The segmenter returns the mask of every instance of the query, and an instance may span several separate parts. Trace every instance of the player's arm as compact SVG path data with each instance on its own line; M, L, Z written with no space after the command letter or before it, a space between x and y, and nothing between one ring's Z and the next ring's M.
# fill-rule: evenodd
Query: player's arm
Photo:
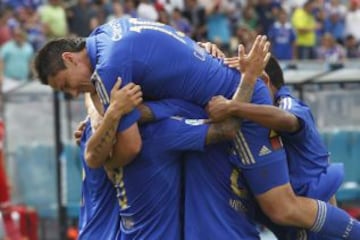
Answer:
M289 112L274 106L268 105L253 104L249 103L237 102L233 100L227 100L225 97L218 96L210 101L208 105L208 109L209 115L211 119L224 119L230 117L237 117L243 119L247 119L251 121L255 122L267 128L272 129L278 132L285 132L292 133L298 131L300 128L300 123L297 117L293 114Z
M238 69L242 73L240 82L233 97L234 100L241 102L250 102L251 98L253 94L254 87L257 79L262 73L266 65L269 60L271 55L269 52L270 42L268 42L266 36L258 35L255 40L249 53L246 55L244 47L241 43L238 48L238 56L231 58L225 58L224 63L231 67ZM209 42L205 43L197 43L213 56L218 58L223 59L225 56L221 50L214 44Z
M209 128L206 137L205 145L215 144L216 143L229 140L233 140L235 137L238 130L240 126L240 121L237 119L233 118L229 118L221 122L213 123L209 125Z
M271 43L267 41L267 37L265 36L258 35L255 40L249 53L245 55L245 50L243 45L239 45L238 52L238 68L242 74L241 80L239 85L232 99L238 102L250 102L251 98L253 94L254 87L257 79L263 72L267 63L269 60L271 55L269 52L270 44Z
M139 86L131 83L120 89L121 79L114 86L111 92L111 99L109 107L105 113L101 123L88 141L85 152L85 158L89 167L94 168L100 167L104 164L113 148L114 146L114 150L112 154L112 160L115 166L121 166L126 164L137 155L141 147L141 139L136 124L134 124L126 130L122 132L117 131L119 121L125 114L129 112L142 101L142 94Z

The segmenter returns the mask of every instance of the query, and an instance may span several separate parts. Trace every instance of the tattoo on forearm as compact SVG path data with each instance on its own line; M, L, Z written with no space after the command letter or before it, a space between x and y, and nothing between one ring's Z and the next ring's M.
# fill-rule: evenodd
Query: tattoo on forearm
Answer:
M115 137L117 126L116 122L112 122L111 127L112 128L107 129L103 135L102 135L100 140L98 144L94 147L94 150L96 154L103 154L103 147L108 144L113 142ZM104 153L107 154L109 153Z
M212 144L227 140L231 140L235 137L236 132L239 128L240 124L240 120L236 119L230 119L224 122L212 124L210 125L208 133L206 137L206 144Z
M239 102L250 102L253 94L253 86L245 81L242 80L236 92L233 97L233 99Z

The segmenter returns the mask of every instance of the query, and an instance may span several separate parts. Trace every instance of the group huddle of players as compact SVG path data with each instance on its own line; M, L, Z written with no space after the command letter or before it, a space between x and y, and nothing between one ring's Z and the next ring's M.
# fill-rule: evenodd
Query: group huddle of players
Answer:
M294 98L285 86L281 68L275 58L269 56L269 44L265 36L258 36L248 54L240 45L238 56L228 59L212 44L198 44L169 26L159 23L130 18L114 20L99 27L86 39L62 39L49 42L38 54L35 65L41 81L56 89L75 95L86 92L87 119L79 128L75 134L80 143L84 173L82 188L82 204L79 222L80 239L260 239L257 227L259 223L271 229L279 239L360 239L360 223L335 206L334 195L341 184L344 172L341 164L329 164L329 155L316 128L310 109L298 99Z

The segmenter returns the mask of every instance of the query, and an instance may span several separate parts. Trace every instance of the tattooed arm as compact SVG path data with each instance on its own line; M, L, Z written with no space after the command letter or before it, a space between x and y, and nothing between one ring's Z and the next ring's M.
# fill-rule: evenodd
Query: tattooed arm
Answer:
M262 36L258 35L249 53L245 55L245 51L243 45L239 45L238 54L238 68L242 73L242 77L239 85L237 90L232 99L239 102L250 102L252 95L254 86L258 77L261 75L271 55L269 52L270 43L267 40L266 36Z
M121 79L114 86L111 92L111 102L100 124L96 128L93 134L88 141L85 152L85 158L89 167L96 168L102 166L108 158L109 155L112 151L112 160L116 166L121 166L125 165L133 159L140 150L141 146L141 140L139 132L138 133L137 122L123 132L117 132L118 124L122 116L129 112L142 101L142 94L140 90L140 87L132 83L127 84L126 86L120 89L119 88L121 84Z
M220 142L228 140L231 140L235 138L237 130L238 130L240 125L240 121L237 119L233 118L229 118L223 122L219 122L210 124L208 132L206 138L206 145L214 144Z

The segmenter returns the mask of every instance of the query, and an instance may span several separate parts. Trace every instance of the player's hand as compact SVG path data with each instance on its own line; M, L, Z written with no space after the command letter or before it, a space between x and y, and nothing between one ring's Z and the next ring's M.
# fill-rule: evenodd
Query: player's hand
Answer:
M250 51L246 56L243 50L245 49L239 49L239 56L238 54L240 64L242 64L245 68L242 73L250 74L254 76L260 76L263 72L270 58L271 54L269 51L270 45L270 43L265 35L261 36L262 35L258 35Z
M222 96L216 96L212 98L208 104L206 109L211 120L214 122L222 121L230 117L231 117L231 113L230 108L231 102L232 101L227 99Z
M198 42L198 45L203 48L210 54L214 57L217 58L221 59L225 58L225 54L214 44L210 42Z
M121 88L120 89L121 83L122 81L120 77L119 77L117 82L115 84L111 91L110 106L113 110L118 111L119 114L126 114L130 112L137 106L142 102L142 92L140 86L133 83L129 83L123 87Z
M260 76L265 68L266 65L271 55L269 51L270 43L265 36L258 35L249 53L246 53L244 47L241 43L238 48L238 56L233 57L224 59L224 63L230 67L238 69L242 73L252 74L256 76Z
M83 133L85 129L86 124L86 120L82 121L78 124L78 125L76 129L73 134L75 141L77 145L80 145L80 141Z

